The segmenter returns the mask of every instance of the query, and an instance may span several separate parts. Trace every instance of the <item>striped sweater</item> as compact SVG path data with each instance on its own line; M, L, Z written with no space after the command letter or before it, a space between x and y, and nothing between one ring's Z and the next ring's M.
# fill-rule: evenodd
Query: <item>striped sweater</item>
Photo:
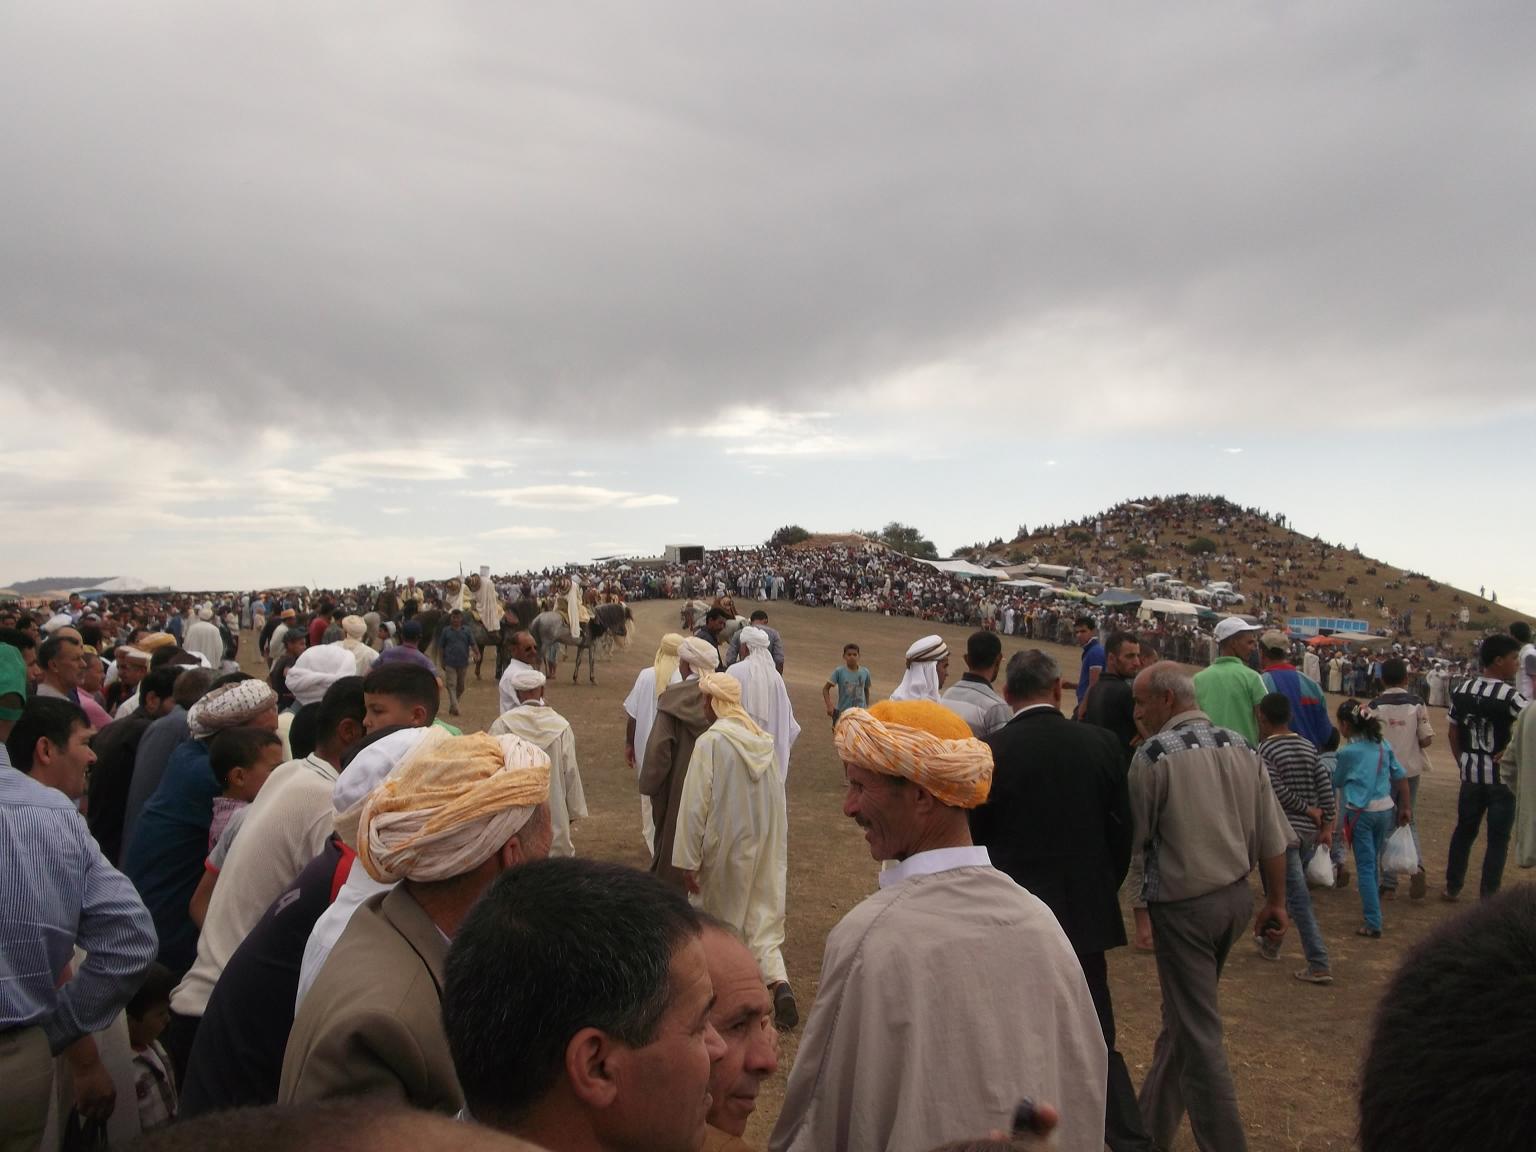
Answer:
M1305 849L1316 841L1318 828L1307 812L1308 808L1322 808L1325 822L1335 821L1337 814L1332 781L1311 741L1292 732L1264 739L1259 751L1282 809Z

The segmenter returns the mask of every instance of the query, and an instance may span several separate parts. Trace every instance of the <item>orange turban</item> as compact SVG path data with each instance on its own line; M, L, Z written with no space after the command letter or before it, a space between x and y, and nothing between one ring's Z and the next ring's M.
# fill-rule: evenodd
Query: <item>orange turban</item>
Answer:
M834 742L842 761L879 773L909 779L949 806L970 809L987 801L994 767L991 747L973 737L967 723L944 705L925 700L895 701L886 700L867 710L856 708L843 712L834 731Z

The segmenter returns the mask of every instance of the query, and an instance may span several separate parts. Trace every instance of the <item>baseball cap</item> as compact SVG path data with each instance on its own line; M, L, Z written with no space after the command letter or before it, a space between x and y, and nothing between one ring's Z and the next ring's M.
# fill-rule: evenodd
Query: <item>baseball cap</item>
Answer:
M1261 646L1267 650L1289 651L1290 641L1286 633L1277 629L1270 629L1261 634L1260 641Z
M1237 635L1248 632L1258 632L1262 630L1260 625L1250 624L1238 617L1230 617L1219 622L1214 631L1214 638L1218 645Z
M420 639L423 631L421 623L414 619L404 622L402 629L402 637L407 640Z

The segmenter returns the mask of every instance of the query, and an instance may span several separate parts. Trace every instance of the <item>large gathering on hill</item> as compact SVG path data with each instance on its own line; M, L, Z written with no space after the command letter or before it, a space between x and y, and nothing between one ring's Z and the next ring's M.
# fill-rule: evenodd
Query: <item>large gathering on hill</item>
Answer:
M1530 1147L1536 1132L1525 1045L1535 1006L1536 888L1503 884L1508 869L1536 867L1536 649L1528 623L1495 605L1287 530L1284 519L1208 496L1124 503L1101 516L972 549L965 564L921 560L862 537L817 538L662 559L309 588L145 592L86 589L0 604L0 1148L360 1148L377 1145L746 1152L751 1128L775 1151L1057 1148L1070 1152L1248 1148L1218 987L1237 949L1277 962L1294 939L1304 962L1285 977L1296 1013L1337 980L1316 894L1355 886L1352 942L1382 941L1392 900L1446 904L1444 917L1397 966L1370 1022L1351 1131L1362 1149ZM785 963L791 900L826 877L798 872L789 779L830 740L842 810L868 845L869 886L819 942L819 978ZM1118 1043L1109 954L1132 945L1155 962L1160 1028L1139 1085ZM627 830L649 867L633 868L584 849L594 763L623 774ZM1430 747L1448 747L1459 783L1445 860L1430 862L1422 842L1419 791ZM597 753L586 712L562 715L555 689L607 678L618 657L639 663L603 706L622 709L622 743ZM837 663L808 682L825 714L807 715L798 652L774 623L790 604L836 632ZM861 628L911 620L899 675L866 663ZM764 1115L761 1087L784 1076L776 1115ZM643 641L636 610L667 624L658 642Z

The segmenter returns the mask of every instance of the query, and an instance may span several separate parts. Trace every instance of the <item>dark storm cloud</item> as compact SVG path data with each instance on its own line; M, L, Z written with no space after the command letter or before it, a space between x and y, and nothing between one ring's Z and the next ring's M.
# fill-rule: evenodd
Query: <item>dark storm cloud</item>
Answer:
M601 428L674 425L742 394L796 405L1076 313L1104 316L1133 350L1140 332L1171 335L1173 387L1207 399L1243 385L1232 364L1353 383L1338 404L1368 404L1384 385L1409 396L1520 404L1533 356L1536 71L1536 14L1528 7L1272 5L504 5L466 5L11 5L0 18L0 149L8 160L0 233L0 387L54 388L91 401L137 400L140 420L200 396L248 418L276 419L308 411L409 422L453 413L568 425L581 404Z

